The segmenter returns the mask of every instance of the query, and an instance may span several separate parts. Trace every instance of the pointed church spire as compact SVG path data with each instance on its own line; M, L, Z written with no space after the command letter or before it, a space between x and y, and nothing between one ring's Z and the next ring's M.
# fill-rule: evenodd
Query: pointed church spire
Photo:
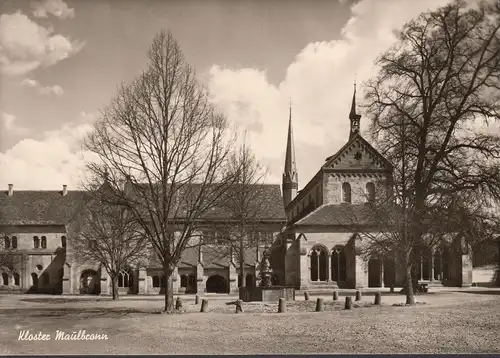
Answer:
M351 139L354 135L359 133L360 129L360 121L361 115L357 114L356 111L356 82L354 82L354 90L353 95L350 112L349 114L350 124L350 134L349 139Z
M285 163L283 175L282 180L283 198L285 207L291 202L296 195L298 186L298 174L296 169L295 150L294 145L292 123L291 101L290 99L289 116L289 122L287 140L285 159Z

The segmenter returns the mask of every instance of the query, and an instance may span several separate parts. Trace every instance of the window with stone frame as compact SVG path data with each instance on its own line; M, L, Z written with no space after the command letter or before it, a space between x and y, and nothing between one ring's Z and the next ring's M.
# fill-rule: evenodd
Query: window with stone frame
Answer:
M156 276L152 276L152 284L154 288L160 287L160 277L155 275Z
M66 248L67 243L66 240L66 236L62 236L61 239L61 246L62 248Z
M2 279L4 287L5 286L9 285L9 277L7 273L3 272L2 275Z
M366 184L366 191L367 201L370 202L374 202L375 200L375 184L372 182L370 182Z
M47 240L46 236L42 236L41 239L41 248L45 249L46 247L47 249Z
M4 239L4 245L5 249L10 249L11 243L10 238L7 236L5 236Z
M39 236L34 236L33 241L33 246L36 250L37 249L40 247L40 241L38 237Z
M345 203L351 203L351 187L349 183L345 182L342 185L342 202Z
M17 249L18 244L17 239L16 235L15 237L14 235L11 239L11 246L13 249Z
M14 281L14 285L16 286L20 286L20 275L16 272L14 272L13 275Z
M118 275L118 287L121 288L126 288L131 287L132 283L132 273L130 269L127 269L120 271Z
M180 287L185 288L187 287L188 281L188 275L181 275L180 286Z

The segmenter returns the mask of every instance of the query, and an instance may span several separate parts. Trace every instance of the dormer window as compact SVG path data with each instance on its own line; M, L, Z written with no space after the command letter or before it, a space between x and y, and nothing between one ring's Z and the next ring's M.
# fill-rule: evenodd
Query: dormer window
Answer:
M346 182L342 184L342 203L351 203L351 187L349 183Z

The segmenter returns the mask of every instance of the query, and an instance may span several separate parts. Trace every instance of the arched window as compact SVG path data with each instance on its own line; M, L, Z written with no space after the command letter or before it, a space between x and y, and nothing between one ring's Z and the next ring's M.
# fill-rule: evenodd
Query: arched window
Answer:
M62 236L61 239L61 244L62 248L66 248L66 236Z
M10 249L10 245L11 243L9 237L6 236L4 237L5 249Z
M13 249L17 249L17 237L15 236L13 236L11 240L12 240L11 244Z
M311 274L310 272L311 281L327 281L327 253L325 249L321 247L313 247L310 257L311 261Z
M9 284L9 279L8 274L4 272L3 274L2 272L2 277L3 285L6 286Z
M41 247L45 249L47 246L47 240L45 236L42 236L41 239Z
M187 287L188 280L188 276L186 275L181 275L180 286L181 287Z
M370 182L366 184L366 192L367 200L368 202L372 202L375 201L375 187L374 183Z
M349 183L346 182L342 184L342 202L345 203L351 203L351 187Z
M34 236L33 240L33 244L35 249L39 248L40 244L40 240L39 240L38 236Z
M153 275L152 280L153 287L159 287L160 285L160 281L159 276L154 276Z
M19 286L20 284L20 277L18 273L16 271L14 274L13 272L14 284L15 286Z
M332 250L331 261L331 275L332 281L341 282L346 282L346 258L345 251L343 246L337 246Z
M32 286L37 287L38 285L38 275L36 273L32 273L31 275L32 281Z
M131 271L128 269L124 270L122 270L118 275L118 287L126 287L124 288L130 287L132 282L131 277Z

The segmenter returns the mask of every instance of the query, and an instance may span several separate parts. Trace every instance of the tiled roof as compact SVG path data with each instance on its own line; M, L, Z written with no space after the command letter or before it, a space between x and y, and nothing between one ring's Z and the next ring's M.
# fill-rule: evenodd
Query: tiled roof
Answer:
M67 191L67 194L63 196L61 191L14 191L12 196L9 197L7 192L0 192L0 225L66 225L77 214L90 199L90 195L83 191Z
M309 214L294 223L293 226L307 226L311 225L320 226L338 226L365 225L376 224L376 221L369 205L365 204L331 204L329 205L324 205L319 207Z
M261 185L255 185L251 188L252 192L249 196L258 208L256 215L251 218L258 220L287 221L284 209L283 201L279 184L263 184ZM221 220L229 220L233 218L236 210L232 210L230 206L225 204L224 200L220 200L219 204L213 206L204 212L199 219L214 221ZM189 199L191 193L191 198L197 195L196 191L200 186L196 184L185 186L182 195L178 195L180 199L178 200L179 208L175 214L171 212L171 218L181 220L186 214L187 209L192 209L186 203ZM144 200L148 197L152 196L149 187L143 184L133 186L129 186L129 193L133 195L135 190L137 196ZM227 195L234 194L236 186L227 191ZM207 190L213 192L218 189L214 186ZM147 204L145 203L141 205L146 213Z

